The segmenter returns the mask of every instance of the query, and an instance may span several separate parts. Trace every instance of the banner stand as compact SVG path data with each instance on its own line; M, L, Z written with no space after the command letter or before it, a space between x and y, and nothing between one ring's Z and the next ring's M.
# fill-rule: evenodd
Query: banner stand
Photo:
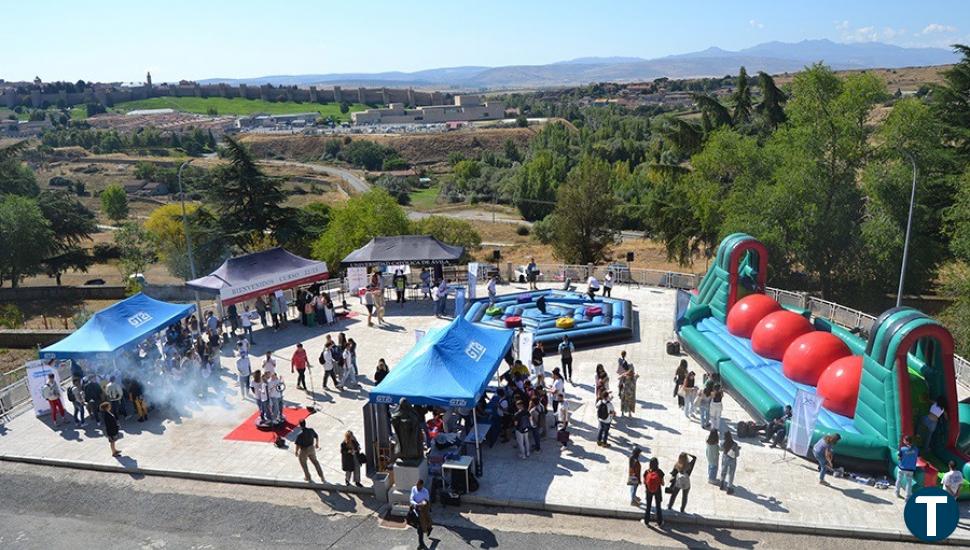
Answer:
M802 390L798 390L795 396L793 407L793 413L788 434L788 440L784 451L791 450L794 455L807 457L811 450L811 444L817 419L822 403L822 398L816 394Z

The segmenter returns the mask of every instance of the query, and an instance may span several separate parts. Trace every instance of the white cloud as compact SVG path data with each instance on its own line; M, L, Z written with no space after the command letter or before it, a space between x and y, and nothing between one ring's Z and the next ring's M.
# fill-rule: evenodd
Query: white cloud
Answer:
M843 20L841 21L836 21L835 23L835 27L837 30L844 31L848 30L850 25L848 20Z
M880 29L872 25L853 28L848 21L844 20L835 24L835 28L840 31L842 42L853 43L883 41L891 42L907 35L908 31L904 28L884 27Z
M750 21L749 19L749 25L754 28L760 29L764 29L764 24L761 22L755 19L751 19Z
M931 23L924 28L919 34L925 35L929 34L942 33L949 33L956 32L957 28L953 26L936 23Z
M881 34L882 39L890 40L904 36L907 34L907 30L904 28L899 29L895 29L891 27L885 27Z
M858 42L869 42L876 41L879 37L879 32L872 26L867 26L849 30L844 30L842 37L845 42L855 43Z

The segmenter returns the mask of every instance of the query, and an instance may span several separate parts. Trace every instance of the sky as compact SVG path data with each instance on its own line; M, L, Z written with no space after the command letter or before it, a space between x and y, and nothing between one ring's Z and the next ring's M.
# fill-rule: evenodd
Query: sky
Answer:
M956 42L970 43L970 1L838 0L772 1L655 0L493 0L478 2L288 0L275 2L244 0L169 0L165 2L120 0L0 0L0 20L6 21L0 43L0 78L8 80L78 80L140 82L150 70L155 82L221 77L230 78L312 73L406 71L455 66L535 65L588 56L632 56L651 58L717 47L735 50L774 40L788 42L824 38L839 42L877 41L909 47L945 47Z

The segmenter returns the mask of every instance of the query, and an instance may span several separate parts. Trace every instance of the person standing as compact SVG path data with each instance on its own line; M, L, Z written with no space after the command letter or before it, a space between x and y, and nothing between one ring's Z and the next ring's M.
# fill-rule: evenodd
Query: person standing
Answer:
M684 399L682 389L688 373L688 366L687 361L682 359L677 367L673 381L674 383L673 394L677 399L678 407L683 408L684 406Z
M41 394L49 403L52 422L55 426L60 424L58 414L61 421L67 415L60 397L60 389L55 380L54 374L48 374L47 381L41 389Z
M712 399L712 389L705 387L700 395L699 400L700 422L702 429L709 429L710 425L710 414Z
M516 403L517 409L514 414L515 436L519 451L519 458L522 459L528 458L531 454L531 446L529 442L529 434L531 427L531 423L529 411L527 410L525 402L520 400Z
M343 440L340 445L340 449L342 468L345 474L345 485L350 485L351 477L353 477L354 483L357 487L363 487L360 481L361 454L360 445L351 431L346 431Z
M670 492L667 509L671 510L678 494L682 494L680 512L684 514L691 486L690 479L695 459L686 453L681 452L675 465L671 472L673 477Z
M449 285L450 281L446 279L442 279L438 287L438 297L439 299L437 304L438 308L438 316L442 317L446 315L448 295L450 289Z
M248 341L248 344L254 344L252 325L253 318L252 320L253 313L248 304L243 307L245 308L241 317L241 326L244 332L245 337L243 341Z
M730 495L734 493L734 478L740 449L738 444L734 441L730 431L726 430L721 448L722 452L721 459L721 476L720 489L725 491Z
M307 354L302 344L303 343L297 343L296 348L291 358L291 374L295 372L297 375L297 381L296 385L297 389L301 389L307 392L306 381L306 370L308 369L309 365Z
M236 362L237 371L241 397L245 399L249 395L250 379L252 373L249 355L245 350L240 350L239 356Z
M651 510L652 506L656 506L657 524L659 527L663 527L662 503L662 494L664 482L664 474L660 468L657 457L652 457L649 462L647 471L644 475L644 483L646 490L646 505L644 515L644 521L645 525L649 525L651 516Z
M379 326L384 324L385 300L383 289L378 287L374 290L373 294L375 302L375 312Z
M268 326L266 318L267 310L267 305L264 300L263 296L258 296L255 301L255 308L259 318L260 318L261 325L264 329Z
M922 419L918 430L918 434L920 438L920 444L921 448L924 452L929 449L935 432L940 419L946 418L945 405L945 399L941 396L932 403L928 412Z
M314 306L315 322L317 326L323 326L326 322L326 304L325 291L321 289L313 301Z
M85 417L85 409L86 405L82 388L80 387L80 378L74 378L72 385L67 391L68 400L71 402L73 410L73 418L76 426L84 423Z
M295 453L298 458L299 463L304 473L305 479L308 483L312 481L307 464L308 459L313 464L320 479L321 483L326 483L322 468L316 456L315 450L319 449L319 438L315 430L307 427L305 419L301 419L299 423L301 430L297 436L295 442Z
M724 396L722 387L718 382L713 388L710 409L710 424L711 428L720 432L721 430L721 417L723 409L723 405L722 401Z
M103 399L103 391L95 375L91 375L83 387L83 393L86 400L89 415L89 419L94 419L99 425L101 422L101 406Z
M279 307L279 321L283 329L288 321L288 312L289 304L284 292L282 289L277 289L274 294Z
M336 367L336 361L334 355L334 345L332 341L326 341L325 348L320 357L324 370L323 384L325 390L329 389L327 384L328 378L332 380L334 385L335 389L340 389L339 383L337 379L335 371Z
M634 415L636 407L636 387L639 376L636 372L632 364L629 364L628 369L620 378L620 386L619 390L621 405L621 415L628 415L631 417Z
M556 420L558 428L557 433L557 440L561 445L563 449L569 444L569 433L568 429L570 417L568 402L563 401L556 414Z
M117 417L111 412L111 405L108 401L100 404L101 416L104 428L104 432L108 440L113 457L121 456L121 452L116 449L116 442L119 437L120 429Z
M540 443L544 427L544 423L543 419L545 415L544 409L538 397L535 396L531 398L529 406L530 430L533 441L532 451L537 452L541 452L541 447Z
M713 428L709 433L705 446L706 456L708 463L708 483L715 485L719 484L717 478L719 462L719 431Z
M493 306L496 301L497 288L496 287L498 278L497 275L493 275L489 280L486 286L488 297L488 302L489 306Z
M276 373L276 365L275 361L272 356L272 352L267 351L264 358L261 369L264 376L265 377Z
M354 339L347 339L342 349L343 361L341 383L341 387L354 387L358 386L357 377L358 373L357 368L356 343Z
M608 271L604 279L603 284L603 297L611 297L611 292L613 287L614 277L612 271Z
M429 299L431 296L431 274L426 268L422 268L420 275L421 285L423 296L425 300Z
M558 349L560 355L563 377L571 383L572 383L572 374L573 354L575 347L573 343L569 339L568 335L564 335L561 343L559 344Z
M283 392L286 386L275 372L271 372L267 383L267 393L269 404L271 422L274 424L282 424L284 420L283 413Z
M257 403L260 415L260 420L265 423L271 420L267 382L263 380L261 371L257 370L253 373L250 388Z
M271 316L272 325L274 329L274 332L279 330L281 325L281 310L279 302L274 295L269 295L268 300L269 304L269 308Z
M530 261L526 268L526 276L530 291L531 290L537 290L537 281L539 270L534 258L530 258Z
M117 417L122 417L126 415L126 413L123 401L123 391L120 385L116 380L114 376L111 376L108 383L105 387L105 396L111 405L112 413Z
M374 292L369 289L365 289L363 296L364 304L368 314L367 320L369 328L373 326L373 322L372 321L375 307L375 303Z
M918 457L918 449L911 443L911 439L908 435L903 437L897 454L898 460L898 467L895 486L895 497L900 498L900 489L905 488L907 501L912 494L913 478L917 467Z
M557 413L560 406L565 401L564 382L563 378L558 368L554 368L552 374L552 382L549 388L550 394L551 392L553 413Z
M376 385L380 384L383 379L389 374L389 368L384 359L380 358L378 363L376 367L374 378Z
M628 473L628 480L627 484L630 489L630 498L632 506L639 506L640 500L637 493L641 477L641 465L640 460L641 450L637 445L633 449L629 458Z
M416 518L416 528L418 532L419 549L427 549L424 540L424 534L430 535L433 529L431 521L430 508L430 496L428 491L424 486L423 480L419 479L416 484L412 489L409 499L412 511Z
M610 447L608 440L610 428L615 417L615 409L612 403L609 390L602 390L600 398L596 403L597 411L597 415L599 423L599 431L597 439L598 445L602 447Z
M826 484L825 477L828 469L833 467L833 448L841 440L841 435L839 433L826 435L821 438L813 447L813 454L818 464L819 472L819 484Z
M392 284L395 290L396 296L396 303L402 304L405 303L405 294L407 283L407 279L401 270L397 269L392 279Z
M685 378L682 389L684 404L683 410L685 415L688 419L692 418L694 412L698 388L696 384L696 376L694 372L690 371Z
M227 314L229 321L231 333L231 337L235 337L239 326L239 318L237 306L234 302L228 306L227 310Z
M545 377L544 364L544 346L542 342L536 341L533 347L531 362L531 370L530 375L534 377Z
M129 396L133 404L136 414L138 422L145 422L148 418L148 408L144 398L144 388L141 382L136 378L132 378L128 386Z
M948 472L943 476L942 485L944 490L955 499L957 499L960 493L964 481L964 477L954 461L950 460L948 464Z

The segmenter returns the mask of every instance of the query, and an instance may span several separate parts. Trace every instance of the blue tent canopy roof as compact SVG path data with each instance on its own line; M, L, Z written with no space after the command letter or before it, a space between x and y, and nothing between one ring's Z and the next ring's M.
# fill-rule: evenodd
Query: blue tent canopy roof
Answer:
M403 397L413 404L446 407L471 407L475 405L511 346L513 331L479 326L458 317L449 326L430 330L370 393L370 402L390 404L396 403Z
M91 358L102 354L108 355L140 342L149 335L161 330L177 320L186 317L194 311L195 306L191 304L174 304L160 301L139 293L124 300L95 313L83 326L65 338L41 350L41 357L46 359Z

